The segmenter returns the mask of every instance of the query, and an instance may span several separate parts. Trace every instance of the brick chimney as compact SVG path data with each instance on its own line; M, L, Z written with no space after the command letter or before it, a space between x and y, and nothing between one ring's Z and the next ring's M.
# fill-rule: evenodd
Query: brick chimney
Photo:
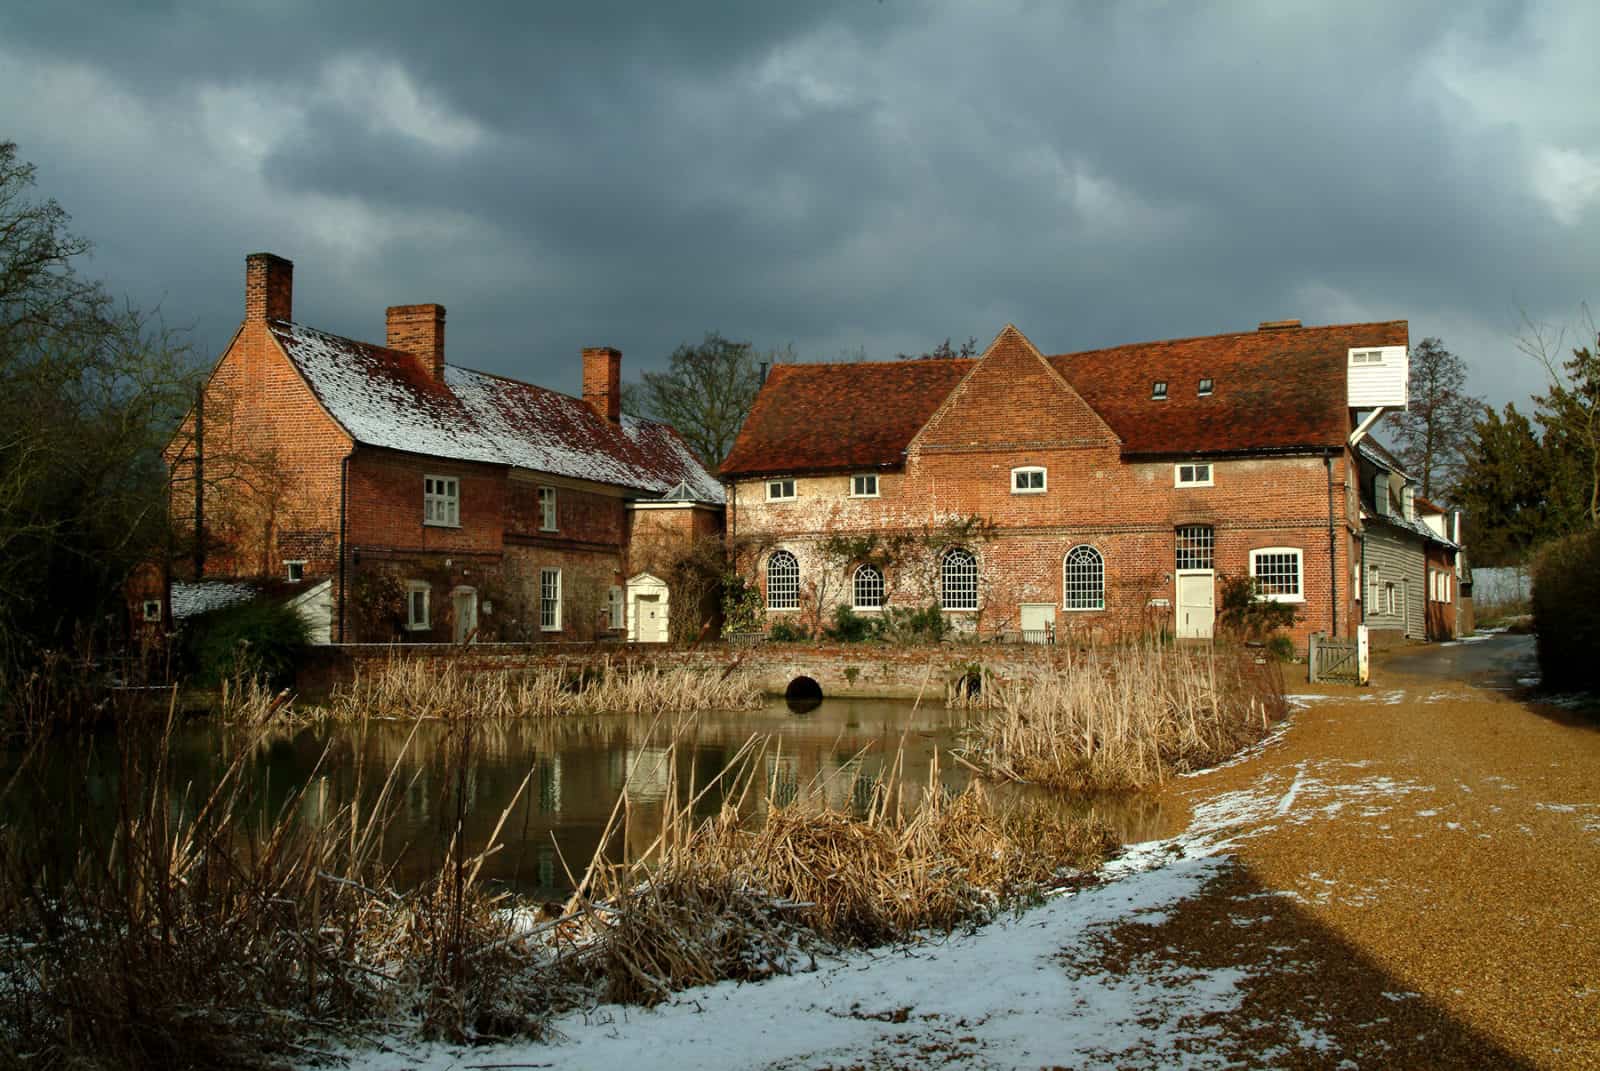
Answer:
M583 348L583 398L604 418L614 423L620 421L621 385L621 351L608 347Z
M430 303L389 307L386 312L386 344L388 348L412 354L420 360L425 370L437 381L442 382L444 377L445 327L446 310L442 305Z
M248 255L246 259L246 304L245 317L246 321L279 320L287 321L292 320L293 262L270 253L261 252Z

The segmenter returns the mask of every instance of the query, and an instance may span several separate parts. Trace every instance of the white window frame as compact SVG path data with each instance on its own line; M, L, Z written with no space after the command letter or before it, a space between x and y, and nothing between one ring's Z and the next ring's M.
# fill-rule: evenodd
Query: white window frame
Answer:
M1206 397L1214 394L1214 379L1211 377L1202 377L1198 380L1197 387L1197 397Z
M978 610L981 599L981 571L976 554L965 547L955 546L946 549L941 555L939 563L939 601L942 612L974 612ZM949 597L951 593L951 560L960 554L970 562L971 578L970 606L964 597L960 605L952 605ZM963 590L960 594L967 596L967 592Z
M1151 399L1165 401L1168 397L1168 381L1153 381Z
M544 632L557 632L562 630L562 569L553 567L540 568L539 581L540 585L539 600L540 630Z
M1249 566L1250 576L1255 580L1258 576L1258 556L1272 555L1277 556L1293 555L1295 563L1295 585L1297 590L1294 594L1278 593L1263 593L1258 590L1256 596L1259 600L1288 603L1305 603L1305 583L1304 552L1302 548L1292 547L1265 547L1251 550L1249 554Z
M160 599L143 599L141 607L142 620L149 623L159 623L162 619L162 604Z
M1062 610L1068 612L1084 612L1103 611L1105 607L1105 589L1106 575L1104 554L1091 544L1080 544L1069 549L1063 560ZM1091 565L1096 571L1097 588L1091 589L1085 588L1080 577L1075 585L1074 568L1081 570ZM1074 604L1075 587L1079 594L1092 589L1096 594L1095 605ZM1092 562L1087 555L1092 555ZM1079 560L1074 562L1076 556Z
M1216 529L1210 525L1179 525L1175 529L1174 571L1179 574L1215 573ZM1186 553L1197 559L1204 559L1206 565L1182 564L1181 556Z
M798 497L797 490L797 480L793 478L778 478L765 481L766 501L773 502L793 501ZM778 493L774 494L774 488L778 488Z
M770 611L781 612L796 611L800 609L800 570L798 557L791 552L781 548L774 551L769 555L765 566L766 594L766 608ZM773 565L781 557L793 565L793 584L792 591L786 588L781 592L783 599L775 601L775 591L773 581Z
M285 566L287 583L301 583L304 579L304 568L307 563L306 559L296 559L294 560L285 560L281 563Z
M427 631L431 629L431 584L425 581L408 581L406 585L406 631ZM416 596L419 592L422 596L421 605L422 614L419 620L416 612Z
M608 588L607 601L608 626L611 631L618 631L625 629L625 606L624 591L622 587L613 585Z
M1385 363L1386 347L1359 349L1353 348L1349 350L1349 365L1381 365Z
M550 486L539 486L536 493L539 512L539 531L552 532L558 531L557 488Z
M1011 493L1015 495L1044 494L1047 490L1047 469L1043 466L1019 466L1010 469ZM1018 482L1019 476L1028 476L1030 486L1019 487ZM1031 486L1033 474L1038 476L1038 487Z
M849 498L879 498L879 478L877 474L871 473L853 474L850 479L850 489Z
M851 575L852 610L864 612L878 612L882 610L887 600L887 590L886 579L882 570L869 562L857 566ZM862 602L860 597L863 574L869 570L875 577L877 601L875 604Z
M1210 462L1187 462L1174 464L1174 486L1179 488L1186 487L1214 487L1214 465ZM1184 478L1184 469L1191 470L1189 479ZM1200 469L1204 469L1204 479L1198 479Z
M423 522L425 526L460 528L459 512L460 490L459 477L424 474L424 499Z

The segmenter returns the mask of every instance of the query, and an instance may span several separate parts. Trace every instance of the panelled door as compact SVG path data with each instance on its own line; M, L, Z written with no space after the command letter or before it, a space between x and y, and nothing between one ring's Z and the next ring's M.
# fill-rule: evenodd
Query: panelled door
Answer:
M1176 621L1176 633L1178 638L1212 638L1215 614L1214 599L1214 573L1210 571L1177 574L1176 582L1177 592Z
M636 595L634 610L636 615L638 641L646 643L658 643L667 641L667 624L658 595Z

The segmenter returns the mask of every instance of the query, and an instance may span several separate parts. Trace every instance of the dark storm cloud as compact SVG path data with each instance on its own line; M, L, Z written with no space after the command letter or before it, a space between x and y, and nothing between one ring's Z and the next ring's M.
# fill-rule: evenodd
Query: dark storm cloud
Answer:
M1413 339L1438 333L1473 362L1481 390L1503 400L1538 384L1510 355L1518 308L1558 320L1600 291L1591 251L1600 232L1600 127L1587 105L1598 86L1571 40L1594 28L1587 7L1219 5L918 5L842 0L831 4L600 4L475 6L460 15L431 4L259 6L219 12L206 5L41 4L0 16L0 89L29 93L31 109L12 134L100 249L95 269L142 301L159 299L214 352L237 320L242 253L266 247L296 259L298 316L334 330L376 336L384 303L439 299L449 306L452 358L570 388L579 345L619 344L633 369L660 363L673 345L713 328L821 358L863 346L872 356L995 331L1011 319L1049 351L1250 327L1258 318L1411 318Z

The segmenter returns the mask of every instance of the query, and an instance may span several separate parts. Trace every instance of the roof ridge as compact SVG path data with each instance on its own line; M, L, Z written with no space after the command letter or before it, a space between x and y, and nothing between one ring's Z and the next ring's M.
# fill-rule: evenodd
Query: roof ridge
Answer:
M1410 322L1402 317L1397 319L1302 326L1297 328L1263 332L1258 329L1142 341L1104 346L1083 350L1062 352L1048 355L1047 359L1079 356L1113 350L1168 344L1263 336L1293 337L1300 333L1353 328L1387 326Z
M911 367L924 364L937 365L953 365L959 362L977 362L978 357L928 358L909 358L863 361L804 361L776 363L769 367L769 376L780 369L819 368L835 369L869 367Z

